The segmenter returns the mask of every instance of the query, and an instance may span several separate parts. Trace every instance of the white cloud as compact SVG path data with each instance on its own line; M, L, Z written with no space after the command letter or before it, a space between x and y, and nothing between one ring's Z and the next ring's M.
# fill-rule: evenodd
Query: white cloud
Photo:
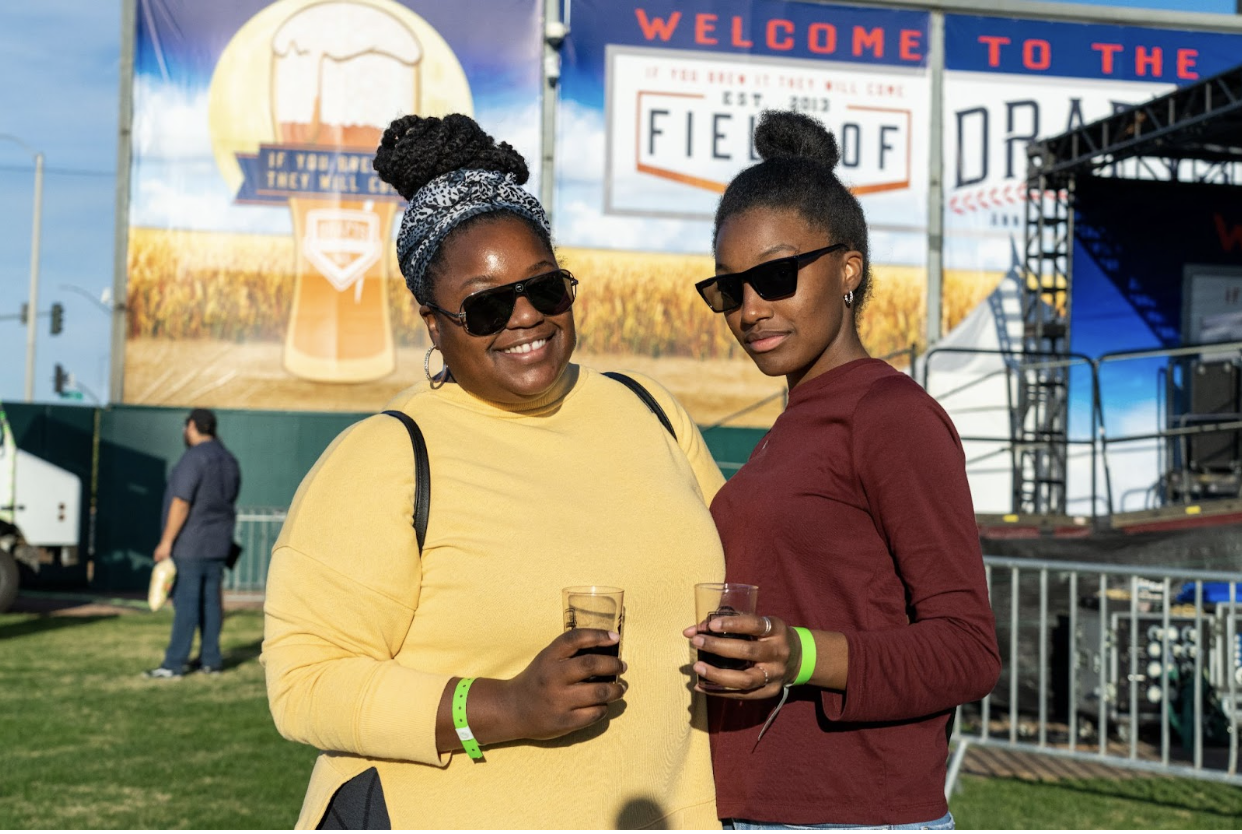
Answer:
M606 215L601 211L602 197L595 189L595 199L591 199L590 189L562 187L558 192L557 209L554 218L557 244L563 245L641 251L704 253L711 249L710 224L704 221L698 221Z
M287 209L237 205L216 164L208 125L208 94L206 89L195 90L139 74L135 80L134 165L130 209L130 225L145 227L191 229L207 231L289 234L291 227Z
M562 101L558 109L557 118L557 177L563 183L601 183L605 175L606 139L604 116L602 111L584 107L574 101Z
M159 176L158 169L172 166L153 166L157 170L136 178L130 213L130 224L139 227L190 229L206 231L266 234L290 234L292 227L288 208L280 205L271 207L261 206L236 205L214 168L204 173L201 166L189 166L177 169L175 175Z
M206 89L191 90L179 85L166 83L141 74L135 77L134 98L133 154L142 159L168 161L213 159L208 116L208 93Z
M1113 498L1113 512L1126 512L1144 509L1151 505L1152 496L1148 493L1161 477L1158 441L1141 440L1110 445L1107 460ZM1125 407L1106 408L1105 421L1108 437L1113 439L1154 433L1158 427L1157 402L1152 400L1128 403ZM1090 514L1090 484L1091 472L1089 447L1083 446L1071 453L1068 465L1068 508L1071 513ZM1097 456L1097 511L1106 512L1104 465L1103 456Z
M542 130L542 105L537 99L533 101L523 101L510 106L499 106L491 105L475 113L482 127L498 141L507 142L524 156L531 176L525 187L538 196L542 166L541 140Z
M955 234L951 231L946 231L944 255L946 269L1007 270L1013 265L1015 241L1020 233L1016 231L1008 233L1004 231L969 235Z
M927 242L924 234L911 232L893 232L872 230L870 235L871 258L873 263L894 265L926 266Z

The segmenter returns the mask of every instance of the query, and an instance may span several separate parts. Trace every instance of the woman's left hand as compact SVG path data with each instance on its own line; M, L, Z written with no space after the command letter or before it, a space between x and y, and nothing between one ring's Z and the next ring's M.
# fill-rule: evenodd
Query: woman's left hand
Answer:
M692 666L698 679L695 690L710 695L740 699L765 699L777 696L785 684L796 676L801 657L801 643L779 617L738 614L713 618L707 623L686 628L683 633L697 651L714 653L724 657L751 661L748 668L737 670L721 669L698 659ZM700 685L705 682L727 688L727 691L706 690ZM745 635L755 639L743 640L713 634Z

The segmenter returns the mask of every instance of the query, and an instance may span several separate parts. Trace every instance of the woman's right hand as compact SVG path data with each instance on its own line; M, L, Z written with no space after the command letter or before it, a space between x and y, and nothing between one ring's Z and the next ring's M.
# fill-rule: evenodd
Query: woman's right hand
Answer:
M552 739L589 726L603 719L608 714L608 705L623 698L627 687L624 683L588 682L588 678L600 676L620 676L628 668L619 658L602 654L575 655L581 650L614 645L620 640L616 633L593 629L572 629L561 634L537 655L521 673L509 680L478 678L473 685L468 696L467 715L473 734L482 746L523 739ZM453 678L446 688L437 721L437 742L441 751L461 749L451 718L451 698L458 679Z
M800 643L786 623L779 617L747 614L712 617L710 621L686 628L683 633L699 653L713 653L720 657L748 662L743 669L724 669L710 665L700 658L691 666L697 678L695 689L708 695L741 699L765 699L779 695L782 687L797 676L801 658ZM731 639L725 635L746 635L748 640ZM715 685L718 689L703 689L703 683Z
M627 668L619 658L601 654L585 654L575 657L580 650L615 645L620 639L616 633L593 629L572 629L562 633L540 652L522 672L504 684L503 688L519 734L517 738L550 739L584 728L607 716L608 705L624 696L626 685L622 683L588 682L588 678L606 676L618 678Z

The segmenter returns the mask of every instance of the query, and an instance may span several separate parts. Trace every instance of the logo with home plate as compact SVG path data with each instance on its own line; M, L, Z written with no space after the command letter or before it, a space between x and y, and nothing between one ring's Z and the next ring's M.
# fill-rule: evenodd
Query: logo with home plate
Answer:
M305 214L306 233L302 241L303 254L336 289L342 292L360 281L368 269L382 258L384 242L377 215L369 211L328 208L310 210Z

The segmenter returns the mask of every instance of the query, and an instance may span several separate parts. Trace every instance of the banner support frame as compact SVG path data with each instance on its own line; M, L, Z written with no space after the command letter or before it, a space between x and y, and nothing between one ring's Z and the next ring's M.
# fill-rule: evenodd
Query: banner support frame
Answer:
M560 46L566 34L565 24L562 17L561 0L544 0L541 36L543 50L541 103L542 107L540 189L540 200L551 222L554 218L556 118L558 100L557 89L560 76Z
M113 263L113 302L111 314L111 340L108 403L113 404L123 401L128 309L128 241L132 152L134 56L135 49L137 0L122 0L119 82L120 86L115 203L116 207Z
M942 336L942 318L944 247L944 197L943 160L945 42L945 16L943 11L931 11L929 15L928 52L928 67L930 84L929 133L929 166L927 216L927 286L925 331L926 349L933 347Z

